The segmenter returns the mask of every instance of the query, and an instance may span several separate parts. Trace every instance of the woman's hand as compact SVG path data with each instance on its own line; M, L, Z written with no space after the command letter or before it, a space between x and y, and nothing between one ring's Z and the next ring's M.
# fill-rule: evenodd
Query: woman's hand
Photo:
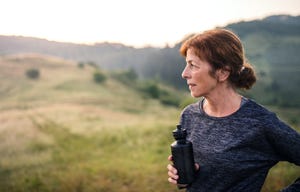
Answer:
M178 174L177 170L173 165L173 163L168 164L167 166L168 172L168 177L169 175L168 181L173 184L177 184L177 181L179 177ZM195 167L196 171L198 171L200 167L199 168L199 164L195 163ZM168 158L168 159L170 162L174 161L172 160L172 156L171 154Z
M177 174L177 170L172 164L168 164L167 168L168 170L168 176L169 176L168 180L170 183L177 184L177 180L179 177ZM168 158L168 160L172 162L172 156L171 154Z

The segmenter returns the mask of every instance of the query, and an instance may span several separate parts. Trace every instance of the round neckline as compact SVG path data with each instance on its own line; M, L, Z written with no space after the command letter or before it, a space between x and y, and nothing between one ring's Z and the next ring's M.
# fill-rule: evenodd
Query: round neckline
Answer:
M228 115L220 117L212 116L208 114L204 111L203 106L205 99L204 97L200 102L199 100L199 106L198 106L201 113L210 118L217 119L223 119L228 118L235 115L235 114L239 112L244 105L249 101L249 99L243 96L242 97L240 107L234 112Z

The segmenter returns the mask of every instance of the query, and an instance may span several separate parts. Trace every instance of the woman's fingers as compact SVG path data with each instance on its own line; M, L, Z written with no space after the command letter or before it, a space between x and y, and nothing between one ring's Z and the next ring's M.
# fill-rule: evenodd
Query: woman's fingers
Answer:
M171 183L177 184L177 180L179 176L177 174L177 169L176 169L170 164L169 163L167 167L168 171L168 177L169 175L168 181Z
M170 183L177 184L178 175L177 174L177 170L178 169L174 168L174 166L170 164L169 163L167 167L168 171L168 176L169 176L168 180ZM172 156L171 154L168 158L168 160L172 162L173 160Z
M168 181L173 184L177 184L177 180L175 180L170 177L169 176Z

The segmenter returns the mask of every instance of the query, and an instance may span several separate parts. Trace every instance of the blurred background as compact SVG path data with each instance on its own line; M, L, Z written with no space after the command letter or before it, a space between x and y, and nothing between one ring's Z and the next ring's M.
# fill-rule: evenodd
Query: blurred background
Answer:
M253 89L242 93L267 107L295 129L300 131L300 92L298 88L300 81L300 0L255 0L251 1L237 0L210 1L194 0L177 1L115 0L106 1L98 0L43 0L11 0L1 1L0 24L0 173L0 191L59 191L148 192L178 191L176 187L168 183L166 166L171 144L173 140L171 132L178 122L181 109L194 101L180 75L186 61L179 54L179 48L183 40L195 33L218 27L227 28L237 33L243 42L247 58L254 66L259 79ZM290 183L300 175L300 168L292 164L281 162L271 169L262 191L277 191Z

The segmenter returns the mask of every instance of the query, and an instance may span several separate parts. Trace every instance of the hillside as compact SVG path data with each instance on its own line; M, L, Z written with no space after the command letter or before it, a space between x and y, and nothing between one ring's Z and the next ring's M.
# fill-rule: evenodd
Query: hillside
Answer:
M298 53L300 52L300 16L278 15L273 15L260 20L233 23L223 27L235 31L241 38L245 47L246 56L255 67L259 79L253 90L244 94L255 99L261 103L267 105L274 105L283 107L300 108L300 92L298 88L300 77L298 74L300 70L300 58ZM120 44L100 43L93 45L82 45L78 44L54 42L36 38L0 36L0 55L5 55L25 53L37 53L59 57L79 63L93 63L106 70L124 70L133 69L141 79L152 79L166 83L179 89L186 89L186 85L185 81L181 79L180 75L183 68L184 59L178 53L181 41L173 47L157 48L150 47L138 49Z
M14 105L21 105L24 109L28 109L50 105L66 105L79 104L83 106L96 105L104 110L119 111L127 113L131 111L138 114L141 113L153 112L156 108L160 108L160 103L154 99L144 97L140 92L124 84L112 77L110 73L103 71L107 78L105 82L101 83L96 83L93 78L94 72L100 70L93 66L87 65L81 67L76 63L58 58L36 54L20 54L0 57L0 75L1 83L0 92L1 102L0 109L8 109L14 107ZM36 79L29 78L25 73L31 69L37 69L40 73L40 77Z
M227 28L228 28L234 31L241 37L244 44L248 60L255 66L259 79L257 84L250 93L251 96L263 103L288 107L300 107L300 92L297 87L300 82L300 78L299 74L300 70L300 57L298 53L300 52L300 16L294 17L284 15L280 16L271 16L259 21L243 22L228 25Z
M66 127L72 132L90 135L97 134L104 128L105 130L116 129L121 129L127 127L150 125L154 122L160 124L164 124L171 121L176 124L179 111L175 108L162 105L160 101L156 98L152 98L112 77L111 73L103 72L107 77L106 81L101 83L96 83L93 78L94 73L99 70L91 66L87 65L82 68L75 63L58 58L34 54L17 55L0 57L0 78L1 82L0 91L0 132L5 133L12 126L26 136L27 132L32 133L32 128L36 131L32 124L34 119L38 120L43 119L53 121ZM36 79L29 78L25 73L31 69L38 69L40 76ZM4 139L2 143L3 144L10 139ZM24 123L29 126L23 127ZM2 160L6 159L2 155Z
M153 176L164 178L166 161L166 154L170 154L168 146L171 141L171 131L177 123L179 111L173 107L162 106L159 101L148 97L118 81L105 72L107 78L105 82L97 83L93 80L93 75L96 69L92 66L78 67L77 63L72 62L53 57L34 54L26 55L0 56L0 77L1 81L0 92L0 157L0 191L125 191L138 191L146 186ZM163 191L171 187L163 178L148 186L149 191ZM34 79L27 77L26 72L31 69L38 69L40 76ZM149 172L150 177L144 174L140 170ZM139 165L135 162L144 162ZM134 181L139 177L139 182ZM156 190L159 186L162 190ZM119 167L115 165L123 165Z

